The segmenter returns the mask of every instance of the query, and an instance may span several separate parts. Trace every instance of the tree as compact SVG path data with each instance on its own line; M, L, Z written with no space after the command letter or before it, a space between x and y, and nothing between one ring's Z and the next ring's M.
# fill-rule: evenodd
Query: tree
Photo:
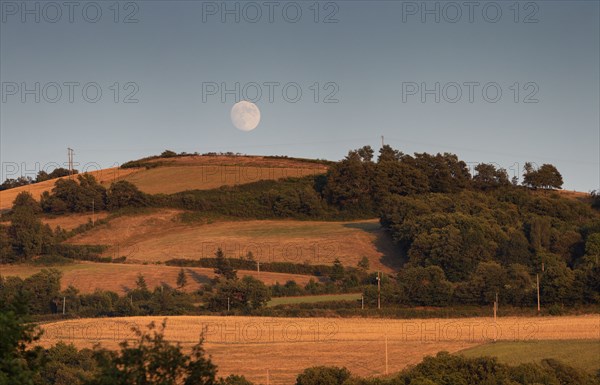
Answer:
M229 279L218 283L215 288L215 291L210 299L210 307L214 310L221 310L226 309L228 305L232 309L241 309L247 312L253 309L258 309L263 307L270 299L269 289L260 281L250 276L245 276L240 280L235 280Z
M429 306L442 306L448 303L452 294L452 284L446 278L443 270L437 266L419 267L410 267L401 269L398 275L398 282L402 287L405 297L411 304Z
M392 148L392 147L388 145L384 145L380 148L378 160L377 162L379 163L392 161L393 162L398 162L401 158L403 156L402 152L399 151Z
M340 281L344 278L344 275L345 271L343 266L341 262L338 258L336 258L333 264L333 266L330 274L330 278L333 282Z
M138 273L136 280L136 286L137 290L146 291L148 291L148 287L144 276L140 273Z
M132 328L138 338L131 346L128 341L120 342L120 351L115 353L100 349L95 350L100 374L85 384L88 385L211 385L216 384L216 367L206 355L202 345L202 339L193 347L190 355L184 353L179 343L174 345L164 339L164 332L166 328L166 318L157 331L154 322L148 325L149 332L144 332L137 328Z
M142 207L147 205L147 200L145 195L133 184L124 180L112 183L106 195L107 205L107 210L116 210L127 207Z
M364 256L363 256L357 265L360 269L364 271L368 271L370 267L370 263L368 257Z
M25 279L22 286L22 290L26 291L29 298L30 313L34 314L48 314L57 310L55 302L60 296L60 282L62 274L59 270L51 268L52 269L43 269L39 272Z
M298 375L296 381L296 385L341 385L350 378L351 373L346 368L319 366L316 367L308 368Z
M473 183L475 187L485 190L486 189L509 185L510 184L506 170L502 169L498 169L492 164L479 163L475 168L475 170L477 173L473 178Z
M166 150L162 152L160 156L162 158L167 158L176 157L177 155L177 153L171 150Z
M0 191L27 185L34 183L30 176L28 177L21 176L16 179L8 178L0 185Z
M216 261L216 266L214 270L215 274L223 277L227 280L233 280L237 279L237 271L232 267L230 262L225 256L221 248L218 248L215 253Z
M47 193L42 194L41 203L43 209L47 212L59 213L66 212L85 212L92 211L92 209L101 210L105 208L106 196L106 189L90 174L78 175L77 180L67 178L63 178L57 180L51 194Z
M44 252L48 252L53 244L53 237L51 229L47 225L43 225L39 218L36 215L40 207L28 192L21 192L17 197L13 206L11 217L11 224L7 231L8 236L12 244L13 249L16 254L25 258L29 258Z
M181 268L178 274L177 281L177 287L181 289L186 286L187 282L187 278L185 272L183 268Z
M34 384L34 379L39 368L38 364L41 353L41 349L26 349L30 344L39 339L40 334L35 326L30 323L26 323L27 319L22 315L16 313L12 310L0 312L0 385L29 385Z
M527 186L534 189L540 188L547 189L561 189L563 184L562 176L556 168L556 167L550 164L544 164L537 170L534 169L532 163L528 162L524 164L523 185Z

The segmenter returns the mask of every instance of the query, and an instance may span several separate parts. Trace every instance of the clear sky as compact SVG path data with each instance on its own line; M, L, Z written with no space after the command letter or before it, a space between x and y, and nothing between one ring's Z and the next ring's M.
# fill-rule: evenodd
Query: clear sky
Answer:
M555 164L563 175L566 189L589 191L600 187L600 104L599 1L581 1L412 2L400 1L214 1L138 1L54 2L0 0L0 77L3 92L0 108L2 178L33 174L46 165L66 163L67 147L73 147L79 170L106 167L169 149L188 152L229 151L251 154L270 154L339 160L351 149L367 144L379 148L383 134L387 143L405 152L453 152L471 165L492 161L515 175L526 161ZM251 99L261 110L262 120L256 129L246 133L233 127L229 112L238 99Z

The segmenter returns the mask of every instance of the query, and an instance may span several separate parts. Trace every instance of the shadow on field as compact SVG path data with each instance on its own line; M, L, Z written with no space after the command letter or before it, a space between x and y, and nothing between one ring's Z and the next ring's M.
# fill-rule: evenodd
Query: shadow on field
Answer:
M210 283L210 278L205 275L200 274L197 272L191 269L187 269L186 272L193 280L199 284L205 284Z
M380 259L380 263L397 271L406 263L407 259L402 253L397 245L395 245L390 234L377 222L371 221L366 222L357 222L344 224L344 227L356 229L359 229L374 236L373 244L378 252L382 254Z

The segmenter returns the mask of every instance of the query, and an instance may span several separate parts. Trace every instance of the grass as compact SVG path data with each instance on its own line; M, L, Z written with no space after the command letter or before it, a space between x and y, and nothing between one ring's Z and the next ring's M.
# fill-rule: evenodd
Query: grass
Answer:
M600 339L593 340L558 340L522 341L505 341L485 344L459 352L468 357L491 356L498 357L499 361L507 364L516 365L523 363L539 363L542 359L551 358L559 360L574 367L584 370L591 373L597 373L600 369Z
M288 304L309 303L327 302L334 301L357 301L361 299L362 293L348 293L346 294L339 294L319 295L305 296L283 297L277 297L270 300L267 306L269 307Z
M490 318L425 319L398 320L394 319L330 318L283 318L216 316L186 316L168 317L165 339L180 342L186 350L204 334L206 351L218 366L220 375L239 374L256 383L267 383L266 375L269 370L271 384L292 384L300 371L308 367L321 365L346 367L358 376L382 376L385 372L385 351L387 338L389 372L394 372L419 362L425 357L443 350L454 353L488 343L492 331L501 330L500 340L509 341L514 338L513 331L521 331L518 340L593 339L598 340L598 317L594 315L560 317L501 317L496 324ZM45 347L61 340L72 343L79 348L91 347L97 342L110 349L116 349L121 340L135 338L129 328L134 325L145 326L152 321L159 323L166 317L126 317L70 320L42 325L46 332L40 341Z

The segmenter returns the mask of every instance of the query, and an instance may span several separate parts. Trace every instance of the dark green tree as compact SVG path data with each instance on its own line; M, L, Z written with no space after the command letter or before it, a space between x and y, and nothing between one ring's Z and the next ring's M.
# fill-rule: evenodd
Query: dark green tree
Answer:
M342 385L350 378L351 374L346 368L319 366L317 367L307 368L302 373L297 376L296 385Z
M187 285L187 278L184 270L183 268L179 271L177 279L177 284L178 288L182 289L183 288Z
M218 248L215 253L216 261L216 266L214 270L215 274L223 277L227 280L233 280L237 279L237 272L232 266L229 260L225 256L221 248Z
M502 186L506 186L510 184L506 170L502 169L498 169L492 164L479 163L475 168L477 174L473 176L473 183L475 187L483 190Z
M142 207L147 205L147 198L133 183L123 180L112 183L106 194L107 206L107 210L116 210L127 207Z

